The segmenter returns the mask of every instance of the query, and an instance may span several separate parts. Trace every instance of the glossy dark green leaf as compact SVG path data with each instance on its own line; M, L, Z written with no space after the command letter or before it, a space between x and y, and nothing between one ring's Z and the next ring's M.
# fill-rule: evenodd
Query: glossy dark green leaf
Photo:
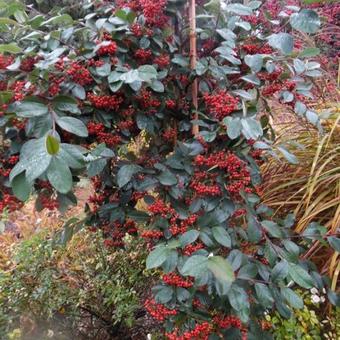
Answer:
M271 308L274 302L274 299L267 285L266 285L262 283L255 283L255 289L257 298L259 303L266 308Z
M290 17L290 23L293 28L300 31L307 33L316 33L319 29L321 24L320 19L318 15L315 11L308 9L303 9L298 13L293 13Z
M156 268L162 265L166 260L171 250L168 248L164 246L158 246L149 254L146 260L146 268L149 269Z
M119 170L117 174L117 183L120 188L121 188L129 182L136 173L140 172L142 168L140 166L133 164L126 164L128 165L123 165Z
M29 197L30 193L32 189L32 186L27 180L24 172L20 173L20 174L13 178L11 185L14 194L19 200L23 201L26 201Z
M87 137L88 133L86 125L79 119L77 119L72 117L68 117L64 116L66 117L62 117L57 120L57 124L64 130L79 136L82 137Z
M222 227L215 227L211 229L214 237L217 242L226 247L229 248L231 247L231 240L230 236L226 230Z
M300 296L291 289L286 287L282 287L281 290L281 294L286 301L290 306L294 308L299 309L303 308L304 305L303 300Z
M56 157L53 157L47 171L47 177L52 186L59 192L63 193L67 193L71 190L73 183L72 178L72 174L68 166L60 159Z
M302 266L294 264L289 264L289 274L294 282L301 286L301 287L309 289L313 287L314 287L314 281L310 274L305 270Z
M204 256L200 255L193 255L187 259L183 266L181 270L181 273L186 276L191 276L196 277L201 275L206 271L208 263L208 258Z

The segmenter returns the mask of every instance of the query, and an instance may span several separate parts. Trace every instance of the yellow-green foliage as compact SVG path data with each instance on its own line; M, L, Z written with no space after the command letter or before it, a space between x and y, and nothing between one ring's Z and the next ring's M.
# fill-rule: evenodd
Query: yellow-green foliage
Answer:
M103 240L99 233L94 233L84 230L75 235L66 247L55 245L47 231L39 233L17 245L12 252L13 261L0 271L0 339L16 339L21 334L30 333L34 335L43 321L45 330L39 331L42 336L36 339L45 339L51 324L63 324L61 335L64 329L86 330L87 335L97 339L94 335L100 328L116 330L120 327L130 327L135 319L135 312L140 306L140 295L146 288L147 283L144 274L144 246L140 241L136 242L132 237L127 237L125 241L127 249L108 249L103 246Z
M337 340L340 336L340 310L339 308L335 310L329 315L323 317L322 308L321 310L322 305L313 303L311 299L312 294L305 292L304 295L304 301L305 305L303 309L295 310L293 316L288 320L283 318L277 313L271 316L267 314L266 320L272 324L274 339L279 340Z

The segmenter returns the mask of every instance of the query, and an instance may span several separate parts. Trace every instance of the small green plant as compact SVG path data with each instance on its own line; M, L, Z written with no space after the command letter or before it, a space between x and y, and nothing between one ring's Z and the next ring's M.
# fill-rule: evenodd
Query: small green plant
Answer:
M287 319L281 317L279 313L275 313L274 315L267 315L265 320L272 325L275 340L288 340L292 339L311 340L318 340L327 339L331 340L339 339L339 331L340 309L336 309L326 315L322 311L322 304L325 300L323 294L318 293L314 287L309 294L308 290L300 294L304 299L304 305L303 309L295 309L291 318Z
M146 284L143 278L144 262L144 254L140 245L131 237L125 237L125 249L117 249L113 252L104 246L101 234L82 231L65 248L56 244L47 232L41 232L29 239L24 241L14 249L11 269L6 271L0 269L0 339L10 339L18 333L44 334L52 329L54 324L62 325L66 329L71 327L76 333L80 330L96 338L94 334L100 330L112 335L132 326L135 319L135 314L139 306L139 295L144 289ZM30 327L26 329L29 321ZM63 333L64 329L58 331Z

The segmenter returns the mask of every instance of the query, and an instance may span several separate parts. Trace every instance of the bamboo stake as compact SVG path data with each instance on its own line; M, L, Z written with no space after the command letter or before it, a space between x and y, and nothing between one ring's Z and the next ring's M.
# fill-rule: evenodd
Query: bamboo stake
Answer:
M189 13L190 35L190 66L193 71L196 67L197 55L196 31L196 0L189 0ZM195 78L192 85L192 99L194 110L196 111L193 117L194 121L198 119L198 115L197 111L198 107L198 83L197 78ZM199 128L197 124L194 124L192 128L192 132L194 136L198 136L199 132Z

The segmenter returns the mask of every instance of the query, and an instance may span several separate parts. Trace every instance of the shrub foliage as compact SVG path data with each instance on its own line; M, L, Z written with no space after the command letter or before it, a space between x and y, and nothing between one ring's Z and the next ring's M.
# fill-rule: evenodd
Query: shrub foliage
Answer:
M160 267L164 273L160 284L154 287L152 297L146 301L146 308L153 317L163 322L167 339L216 338L258 338L264 335L260 322L266 310L276 308L283 317L290 317L291 307L303 308L303 300L290 288L293 283L305 288L322 287L327 283L310 263L300 258L304 243L292 242L300 239L290 231L295 222L290 214L284 221L272 221L269 208L261 204L259 186L261 179L258 165L266 153L273 155L279 153L293 163L297 160L283 145L273 146L269 118L274 97L302 118L321 129L318 116L308 105L314 78L321 75L319 64L311 59L320 51L293 38L293 31L313 36L320 27L320 19L313 10L290 6L283 8L284 14L274 18L261 7L261 1L249 1L247 5L217 1L197 1L196 32L189 30L188 3L182 0L118 0L83 4L86 15L76 20L63 10L52 15L42 15L25 7L17 1L1 2L3 41L1 45L1 125L4 132L1 209L14 209L34 191L38 194L36 208L65 209L76 201L72 189L81 176L91 177L96 191L90 199L84 224L103 229L107 246L122 246L125 233L136 234L148 240L151 251L146 262L148 269ZM189 47L197 33L197 64ZM317 227L308 237L326 238ZM73 224L69 223L64 233L71 233ZM333 245L339 247L339 240L331 236ZM330 293L331 301L336 302L336 294Z

